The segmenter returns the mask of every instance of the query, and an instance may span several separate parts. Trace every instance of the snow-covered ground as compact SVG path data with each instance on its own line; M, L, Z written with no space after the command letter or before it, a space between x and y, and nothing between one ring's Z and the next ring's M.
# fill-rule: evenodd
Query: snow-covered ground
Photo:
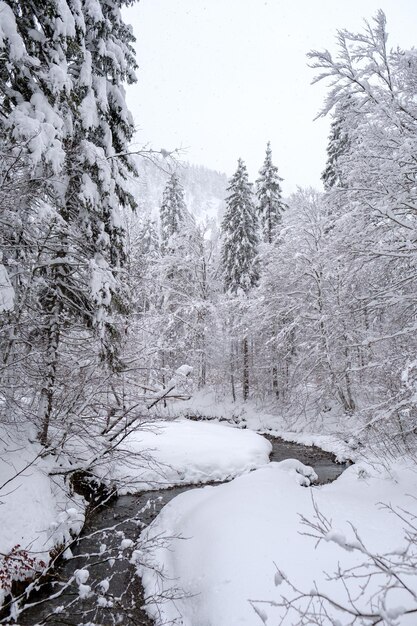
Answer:
M181 588L186 597L163 603L153 614L158 624L173 620L184 626L229 626L284 623L292 626L298 622L295 614L263 601L280 602L281 596L292 597L293 591L277 572L277 568L300 590L308 592L317 584L319 589L347 605L341 582L328 582L324 572L335 573L339 562L342 568L349 568L366 560L363 554L344 549L345 540L355 539L350 522L355 526L368 549L381 553L404 547L403 521L388 511L381 509L380 503L391 503L417 513L417 501L408 495L417 493L417 474L414 466L397 465L394 474L362 464L352 466L333 483L322 487L305 488L299 484L305 481L289 462L285 461L266 466L223 485L206 487L179 495L168 504L144 535L148 538L164 533L176 537L169 546L157 548L149 557L152 568L139 567L147 594L166 592L173 587ZM307 530L301 523L300 514L312 519L314 515L313 498L325 517L332 520L333 532L317 546L315 540L300 533ZM408 608L412 594L389 594L387 609L396 609L391 615L401 615L398 605ZM401 621L394 619L383 624L415 624L415 616L403 617ZM366 597L383 581L380 576L371 582ZM343 625L351 622L336 611L339 622L322 622ZM359 599L357 606L371 610L371 605ZM358 580L352 582L356 594L358 590ZM163 579L155 572L162 569L164 574ZM416 591L415 577L411 584Z
M182 420L174 422L155 422L150 430L142 430L132 434L123 442L124 454L116 455L111 463L103 463L96 468L96 473L119 487L120 493L134 492L181 484L226 480L268 463L271 446L264 438L251 431L243 431L224 425L200 423ZM56 456L40 457L41 447L36 443L27 443L33 437L28 432L10 429L0 434L0 439L3 443L0 456L0 554L7 555L18 543L24 562L27 554L47 563L51 549L70 540L72 534L79 534L84 521L85 503L82 497L71 494L68 482L64 482L62 476L54 475L60 461ZM74 448L80 460L80 446ZM0 557L0 570L6 565ZM4 595L0 590L0 605ZM16 578L15 574L10 570L10 577ZM30 578L31 569L27 573Z
M40 457L41 447L36 443L27 443L29 434L8 428L8 432L2 432L0 436L1 445L0 454L0 554L5 555L18 545L16 556L23 564L29 562L27 557L32 557L37 561L43 560L48 563L50 551L58 545L66 543L70 539L72 534L78 534L83 526L85 506L82 498L75 495L71 496L68 487L58 475L54 479L48 474L54 467L54 460L51 456L44 458ZM0 567L5 573L4 584L0 592L0 606L10 577L15 578L13 564L6 565L0 558ZM22 575L25 568L18 567ZM30 578L30 567L27 573Z
M147 430L141 430L131 434L123 443L123 448L128 454L119 459L104 471L102 476L117 483L120 493L136 492L140 490L153 489L180 484L191 484L227 480L268 463L271 444L261 436L250 430L240 430L227 425L212 423L203 423L182 419L169 422L157 421Z
M414 463L368 463L360 462L349 468L333 484L306 488L315 473L298 462L291 460L269 464L270 443L253 431L213 422L197 422L182 419L175 421L157 421L149 429L130 434L123 443L124 452L110 463L97 466L103 478L117 484L120 493L190 483L200 483L232 479L229 483L191 490L173 499L144 534L147 539L160 535L179 536L164 548L158 540L143 545L160 545L157 549L144 555L150 567L138 567L148 595L178 587L184 597L158 605L159 621L175 619L184 626L232 626L280 623L283 609L272 604L295 593L277 571L277 567L298 589L309 592L315 585L339 601L346 601L340 583L329 582L323 572L335 572L339 561L344 569L365 561L363 553L344 550L345 542L355 538L350 522L356 527L369 550L383 553L404 547L404 522L390 511L381 508L380 503L389 503L417 514L417 501L408 495L417 493L417 474ZM62 477L50 475L58 460L52 457L40 458L38 443L18 444L32 438L23 432L12 438L3 432L4 448L0 464L0 552L6 554L17 544L38 558L47 559L49 550L81 529L84 509L81 498L71 498ZM336 530L317 546L313 538L300 534L307 529L301 524L300 513L311 520L314 515L313 499ZM320 443L320 437L327 437L328 447L337 446L337 437L287 432L284 436L308 443ZM408 606L410 594L388 597L393 607ZM414 623L404 616L386 624L408 626ZM289 613L284 624L297 625L296 615ZM164 571L163 579L155 572Z
M280 415L250 400L246 402L235 402L230 398L219 396L212 390L206 389L195 393L190 400L174 404L173 412L182 414L186 416L195 416L211 422L222 422L227 421L239 427L244 427L260 433L266 433L295 443L299 443L307 446L316 446L334 454L338 461L355 460L360 456L350 445L352 434L359 425L354 419L345 415L341 416L335 407L324 414L309 412L301 414L297 417Z

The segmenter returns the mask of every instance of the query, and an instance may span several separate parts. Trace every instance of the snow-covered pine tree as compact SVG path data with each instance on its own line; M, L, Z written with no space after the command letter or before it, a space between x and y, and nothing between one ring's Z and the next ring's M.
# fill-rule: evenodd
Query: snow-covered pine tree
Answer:
M353 100L350 95L336 105L333 117L327 147L327 159L326 166L321 176L326 192L334 187L346 187L347 183L343 174L343 167L340 159L349 152L350 146L348 128L352 126L352 119L349 120L349 112L352 108L353 104Z
M278 173L278 168L272 163L272 151L269 141L267 145L265 159L262 167L259 172L259 177L256 182L257 208L263 241L267 244L272 244L279 233L283 213L286 207L282 199L282 192L280 184L283 180ZM272 371L272 382L277 398L279 394L277 358L273 358ZM273 327L270 330L271 337L268 342L271 346L276 346L277 328ZM262 262L264 270L266 270L269 260L270 251L265 251L265 256Z
M141 234L142 246L142 253L143 255L151 258L155 258L159 250L160 245L159 241L157 224L156 221L148 217L148 218L144 220Z
M159 308L160 320L159 340L161 369L162 375L161 379L163 384L171 377L172 373L183 361L184 356L191 348L192 311L194 290L193 277L193 269L195 262L192 252L192 240L195 229L195 221L187 209L184 198L184 190L178 175L175 171L170 177L164 189L160 210L161 254L160 262L157 268L157 279L161 287Z
M167 252L170 246L170 241L172 237L180 232L181 226L186 219L187 210L184 199L184 191L180 181L178 175L174 172L169 179L163 193L162 203L160 209L161 243L161 248L163 252Z
M265 159L262 167L259 172L259 177L256 182L256 195L258 200L257 209L264 242L272 243L277 231L277 228L282 219L282 214L285 209L285 205L282 199L282 192L280 184L283 179L278 176L278 168L272 163L272 153L269 141L267 145Z
M239 159L237 169L231 180L228 188L229 194L226 200L226 209L221 227L222 235L222 242L221 259L225 291L232 296L247 295L251 288L257 284L259 274L257 256L258 248L257 220L253 198L252 187L248 180L248 175L246 167L242 159ZM243 361L242 384L244 401L249 397L249 344L246 332L245 331L242 342ZM235 361L235 356L237 349L236 343L232 340L231 351L231 380L233 397L235 394L234 377Z
M42 443L46 443L56 394L59 388L60 362L70 362L64 348L73 329L100 338L102 358L112 367L117 365L115 345L116 328L112 315L115 305L122 306L119 276L124 257L123 231L119 217L119 205L135 205L126 187L127 175L135 169L127 153L127 146L135 129L126 107L122 82L135 80L131 30L123 23L120 8L131 1L86 0L82 3L70 0L1 1L0 47L5 62L1 67L0 103L4 115L0 123L3 142L24 154L29 177L40 191L32 205L23 207L31 216L31 229L38 235L34 251L37 281L33 281L33 269L27 271L25 291L31 293L31 319L40 321L39 327L31 335L30 344L35 342L39 355L34 393L39 399L39 436ZM61 381L68 383L68 368Z
M237 170L230 181L228 188L229 195L226 199L226 208L221 227L222 235L222 247L221 258L225 290L235 295L241 291L246 294L256 284L258 277L257 249L258 245L257 223L251 182L249 183L247 170L243 160L239 158Z

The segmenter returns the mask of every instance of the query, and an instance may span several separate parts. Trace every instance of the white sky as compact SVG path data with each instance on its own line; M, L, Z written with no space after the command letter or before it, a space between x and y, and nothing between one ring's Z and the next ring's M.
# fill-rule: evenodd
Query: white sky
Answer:
M307 66L306 53L311 49L334 48L336 29L360 30L364 18L371 18L380 7L386 12L391 46L410 47L417 44L417 0L288 0L142 0L124 13L137 36L138 84L128 88L128 102L138 128L137 142L149 143L156 149L187 148L183 159L225 172L230 176L235 170L238 157L245 159L253 181L263 161L266 142L271 141L274 161L284 179L284 192L289 193L299 185L321 187L320 176L325 164L329 120L313 120L321 106L325 91L324 86L310 84L314 74Z

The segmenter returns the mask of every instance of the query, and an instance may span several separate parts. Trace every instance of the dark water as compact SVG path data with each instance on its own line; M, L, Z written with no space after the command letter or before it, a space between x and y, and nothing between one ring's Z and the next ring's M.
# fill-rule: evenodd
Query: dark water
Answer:
M270 461L281 461L290 458L296 459L300 461L304 464L313 467L318 477L318 484L324 484L334 481L347 467L348 463L337 463L334 455L319 448L314 446L306 446L285 441L279 438L271 437L267 435L263 435L272 443L273 448L270 457Z
M88 569L90 574L86 584L91 586L93 593L90 598L80 599L76 582L72 582L58 598L46 601L24 611L18 621L20 626L33 626L37 624L66 625L90 624L96 626L113 625L136 626L153 624L142 607L144 603L143 591L140 578L135 575L135 567L129 562L132 552L143 528L151 523L166 503L179 494L193 487L183 486L135 495L121 496L98 508L90 514L78 540L72 548L73 558L61 562L56 569L56 583L36 592L29 598L29 602L37 602L54 594L72 577L77 569ZM100 581L109 580L109 590L103 597L111 600L112 606L102 607L98 605L100 593ZM120 548L123 538L132 540L134 544L132 548L124 550ZM59 613L55 613L57 606L65 609ZM106 546L104 553L100 556L100 548Z
M172 498L197 486L183 486L130 496L121 496L96 509L89 517L81 535L72 548L73 558L62 562L56 567L54 584L49 584L32 594L27 603L41 603L24 611L17 622L22 626L33 626L37 624L66 625L75 626L79 624L101 626L114 625L135 626L152 624L142 607L144 603L143 592L140 579L135 575L135 568L129 561L132 551L143 528L149 524ZM333 481L347 466L336 464L334 456L317 448L288 443L276 438L268 437L273 446L271 461L279 461L289 458L295 458L315 469L321 484ZM92 589L91 596L83 599L79 597L77 583L68 584L76 569L89 569L89 577L86 582ZM124 537L133 541L133 547L122 551L121 544ZM100 582L107 579L110 586L106 594L102 594ZM65 591L55 599L47 599L66 585ZM110 599L112 605L103 607L98 604ZM61 606L60 612L55 611Z

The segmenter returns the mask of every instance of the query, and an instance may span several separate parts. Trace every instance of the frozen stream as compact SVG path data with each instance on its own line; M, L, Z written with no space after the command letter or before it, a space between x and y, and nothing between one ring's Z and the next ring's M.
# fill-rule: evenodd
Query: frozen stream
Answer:
M72 550L74 558L62 562L55 571L57 581L68 581L77 569L88 569L90 573L88 584L95 590L100 582L106 579L110 580L109 592L113 599L113 606L101 607L97 606L97 597L83 599L79 598L77 584L70 585L60 597L53 600L45 599L59 589L55 586L44 591L45 602L25 612L19 619L19 624L30 626L44 622L57 626L63 624L74 626L79 624L139 626L152 623L141 608L143 597L140 579L135 575L134 567L128 563L128 558L118 558L120 553L120 544L124 536L135 541L143 528L155 518L165 504L181 493L199 485L178 487L128 496L121 496L102 506L90 516L76 545ZM333 455L318 448L289 443L273 437L267 437L273 445L271 461L279 461L289 458L295 458L314 468L322 484L332 481L344 471L346 465L336 463ZM42 599L42 592L38 592L29 599L36 602ZM107 546L105 559L100 553L100 548L103 544ZM115 563L109 562L109 549ZM124 555L128 557L129 550L125 550Z

